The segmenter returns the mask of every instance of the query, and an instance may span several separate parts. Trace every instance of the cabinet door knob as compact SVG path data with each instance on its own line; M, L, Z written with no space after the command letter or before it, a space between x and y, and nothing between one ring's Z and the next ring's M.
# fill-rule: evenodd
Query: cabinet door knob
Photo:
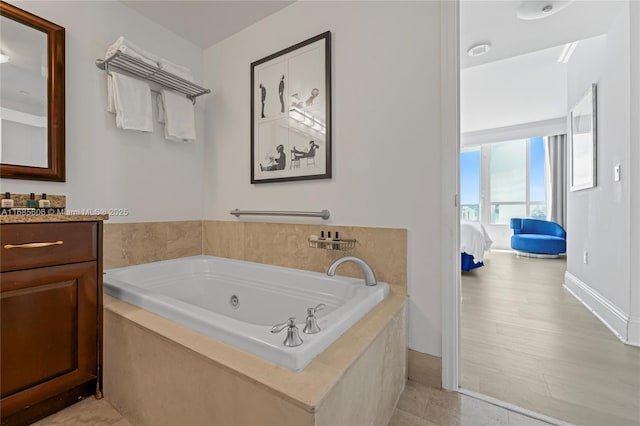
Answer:
M62 245L64 241L60 240L59 241L51 242L39 242L20 244L8 244L4 245L5 250L6 249L21 248L39 248L52 246L57 245Z

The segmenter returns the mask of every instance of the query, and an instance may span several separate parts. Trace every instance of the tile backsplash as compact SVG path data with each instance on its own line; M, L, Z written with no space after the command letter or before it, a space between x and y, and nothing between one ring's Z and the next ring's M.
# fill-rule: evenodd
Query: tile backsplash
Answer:
M254 222L212 221L204 221L203 232L204 241L203 250L204 254L319 272L325 272L333 261L345 255L353 255L363 258L372 266L379 280L390 283L398 293L406 293L407 271L407 229L361 227L326 225L310 225ZM308 241L309 235L319 235L321 230L338 231L342 239L357 239L354 249L345 251L310 248ZM361 278L362 274L359 268L351 263L345 263L338 268L338 274Z
M178 221L176 222L156 222L104 224L104 238L103 242L104 250L103 260L105 269L127 266L156 261L165 260L202 254L202 221Z

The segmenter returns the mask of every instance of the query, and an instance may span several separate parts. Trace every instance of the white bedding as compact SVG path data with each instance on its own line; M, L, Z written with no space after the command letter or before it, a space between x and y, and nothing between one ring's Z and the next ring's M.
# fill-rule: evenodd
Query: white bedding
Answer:
M491 246L493 242L487 233L483 225L477 222L472 222L462 221L460 229L461 251L473 256L474 263L483 262L484 252L490 250Z

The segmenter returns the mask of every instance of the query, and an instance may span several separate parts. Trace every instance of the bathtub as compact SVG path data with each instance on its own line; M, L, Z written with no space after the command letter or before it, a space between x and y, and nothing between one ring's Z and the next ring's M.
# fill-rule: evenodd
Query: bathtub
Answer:
M330 277L325 274L208 256L195 256L108 270L103 277L104 293L133 304L201 333L288 369L299 371L389 294L389 286L381 281L375 286L365 286L364 280L338 276ZM271 333L272 326L286 321L290 317L295 317L303 344L297 347L287 347L283 344L287 329L278 334ZM316 313L321 332L311 335L303 333L307 309L321 303L326 304L325 309Z

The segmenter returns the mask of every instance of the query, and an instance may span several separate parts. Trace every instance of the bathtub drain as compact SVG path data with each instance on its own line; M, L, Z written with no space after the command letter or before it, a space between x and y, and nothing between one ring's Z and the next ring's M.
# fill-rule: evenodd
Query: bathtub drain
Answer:
M230 299L230 303L232 308L234 309L238 309L239 305L239 300L237 296L236 295L232 295Z

